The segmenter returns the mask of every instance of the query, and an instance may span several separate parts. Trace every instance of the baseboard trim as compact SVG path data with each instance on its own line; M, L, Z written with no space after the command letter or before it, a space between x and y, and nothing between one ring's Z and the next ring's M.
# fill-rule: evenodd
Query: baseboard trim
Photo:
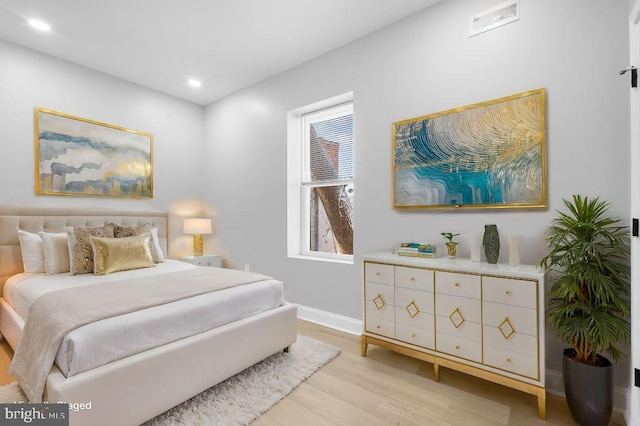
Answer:
M307 321L348 333L354 335L361 335L363 328L363 321L352 318L313 308L298 304L295 305L298 307L298 318ZM546 388L547 392L554 395L565 397L562 372L553 370L547 369L545 378ZM614 386L614 411L624 413L627 405L627 398L628 388Z
M311 322L341 331L354 335L361 335L363 328L362 321L352 318L313 308L298 304L294 304L298 307L298 317L299 319Z

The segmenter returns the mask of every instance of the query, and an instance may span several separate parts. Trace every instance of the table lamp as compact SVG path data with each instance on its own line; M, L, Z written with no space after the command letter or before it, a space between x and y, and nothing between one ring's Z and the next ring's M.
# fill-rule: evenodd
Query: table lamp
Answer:
M193 244L194 256L203 256L203 243L202 234L212 234L212 223L211 219L199 218L194 218L190 219L184 219L183 234L193 234Z

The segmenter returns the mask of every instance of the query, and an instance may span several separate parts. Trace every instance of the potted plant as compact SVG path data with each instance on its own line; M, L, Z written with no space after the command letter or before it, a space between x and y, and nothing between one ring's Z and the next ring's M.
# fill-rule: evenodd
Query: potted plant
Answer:
M448 257L450 258L454 258L456 257L457 245L458 243L453 241L453 237L460 235L459 233L442 232L441 235L448 241L446 242Z
M550 293L548 318L558 337L571 347L564 350L563 365L563 376L567 401L574 420L583 425L607 425L612 414L613 378L612 363L601 354L606 351L615 362L625 355L617 348L618 342L628 341L630 337L630 326L628 318L630 314L630 295L629 239L627 227L620 225L620 219L606 215L611 204L599 199L573 195L573 201L563 200L568 212L560 212L545 232L545 237L548 253L540 262L540 266L549 271L553 283Z

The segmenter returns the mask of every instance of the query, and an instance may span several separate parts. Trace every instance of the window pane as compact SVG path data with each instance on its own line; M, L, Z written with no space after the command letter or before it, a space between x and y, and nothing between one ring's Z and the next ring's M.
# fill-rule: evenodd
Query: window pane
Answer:
M309 199L310 203L309 214L309 251L325 253L346 254L353 255L353 183L348 184L318 187L310 188Z
M309 158L310 182L332 181L353 178L353 113L328 119L313 121L309 126Z

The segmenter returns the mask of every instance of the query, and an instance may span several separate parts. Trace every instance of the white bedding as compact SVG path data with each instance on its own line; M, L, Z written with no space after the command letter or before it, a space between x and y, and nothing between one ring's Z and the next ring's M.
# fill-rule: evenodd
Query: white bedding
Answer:
M177 340L281 305L284 301L284 285L278 280L267 280L251 284L226 289L92 323L74 330L65 337L56 356L56 363L65 376L69 377L121 358ZM120 272L103 276L59 274L46 276L42 274L19 274L9 279L4 287L4 299L26 320L30 304L39 296L49 291L107 281L111 281L189 269L197 267L183 262L168 260L151 268ZM217 268L210 268L213 274Z

